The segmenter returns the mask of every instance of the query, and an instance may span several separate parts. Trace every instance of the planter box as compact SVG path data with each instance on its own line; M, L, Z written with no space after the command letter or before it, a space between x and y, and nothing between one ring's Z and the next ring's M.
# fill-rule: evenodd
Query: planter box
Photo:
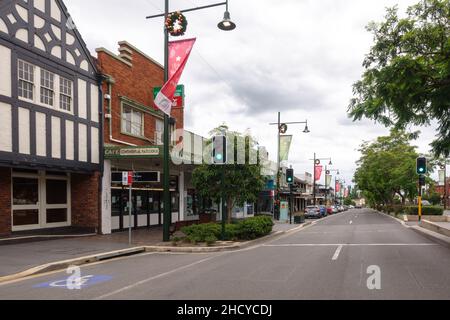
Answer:
M297 224L303 224L305 221L305 217L303 216L295 216L294 219L294 223Z
M449 222L449 217L445 216L435 216L423 215L422 218L422 220L426 220L432 222ZM416 215L406 215L407 221L413 222L417 222L419 221L419 217Z

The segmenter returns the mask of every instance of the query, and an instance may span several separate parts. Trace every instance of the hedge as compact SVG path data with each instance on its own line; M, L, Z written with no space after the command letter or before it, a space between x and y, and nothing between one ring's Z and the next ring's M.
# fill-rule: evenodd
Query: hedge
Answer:
M422 208L422 214L424 215L441 216L444 214L444 210L442 207L430 206L425 206L423 207ZM407 206L409 207L405 207L405 214L410 215L418 215L418 206Z
M237 222L233 224L227 224L225 230L225 240L252 240L271 234L274 224L271 217L263 216L259 216ZM212 244L222 237L222 229L221 224L215 223L209 223L207 224L194 225L180 229L186 236L186 240L192 243L205 243Z

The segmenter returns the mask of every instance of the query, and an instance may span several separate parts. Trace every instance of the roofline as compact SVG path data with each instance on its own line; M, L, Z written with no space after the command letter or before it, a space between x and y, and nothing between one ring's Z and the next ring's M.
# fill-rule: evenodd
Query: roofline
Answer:
M103 47L99 47L101 48L97 48L96 51L97 53L102 52L107 54L113 58L125 64L130 67L132 67L132 63L131 63L120 57L120 56L113 53L107 49Z
M133 45L126 41L119 41L118 43L121 47L121 45L125 45L130 47L137 52L159 67L164 70L164 66L155 60Z

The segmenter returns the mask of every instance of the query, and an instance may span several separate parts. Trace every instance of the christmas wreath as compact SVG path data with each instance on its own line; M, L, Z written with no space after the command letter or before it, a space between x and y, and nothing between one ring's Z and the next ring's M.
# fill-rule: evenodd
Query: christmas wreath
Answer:
M169 14L166 20L165 24L168 31L172 36L183 36L186 31L188 23L184 15L180 12L174 12L170 14Z

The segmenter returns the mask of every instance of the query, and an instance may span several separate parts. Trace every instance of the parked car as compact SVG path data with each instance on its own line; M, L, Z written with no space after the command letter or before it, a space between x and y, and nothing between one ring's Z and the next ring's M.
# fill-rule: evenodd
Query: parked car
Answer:
M327 215L331 215L335 212L333 212L333 207L327 207Z
M422 200L422 206L431 206L432 205L429 201L425 200Z
M332 210L333 214L335 214L339 213L339 210L337 206L332 206Z
M320 219L321 217L320 210L319 206L307 206L305 210L305 217L311 219Z

